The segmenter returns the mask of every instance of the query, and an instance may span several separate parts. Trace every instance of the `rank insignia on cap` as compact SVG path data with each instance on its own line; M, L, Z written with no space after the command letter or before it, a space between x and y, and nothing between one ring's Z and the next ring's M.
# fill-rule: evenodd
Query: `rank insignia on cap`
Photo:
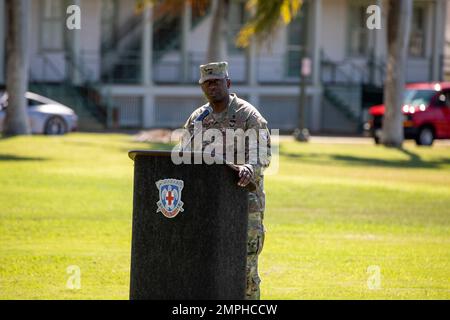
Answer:
M200 75L199 84L201 84L206 81L208 80L215 79L224 79L228 77L228 63L224 61L220 62L213 62L203 65L200 66Z

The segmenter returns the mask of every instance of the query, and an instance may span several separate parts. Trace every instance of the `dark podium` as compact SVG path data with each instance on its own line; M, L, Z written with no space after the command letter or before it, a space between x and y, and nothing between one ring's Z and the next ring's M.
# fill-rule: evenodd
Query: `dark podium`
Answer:
M134 160L134 188L131 266L130 299L244 299L246 283L247 227L248 191L237 185L238 177L237 172L224 164L181 164L177 165L172 162L170 151L129 151L129 157ZM188 154L193 159L193 152Z

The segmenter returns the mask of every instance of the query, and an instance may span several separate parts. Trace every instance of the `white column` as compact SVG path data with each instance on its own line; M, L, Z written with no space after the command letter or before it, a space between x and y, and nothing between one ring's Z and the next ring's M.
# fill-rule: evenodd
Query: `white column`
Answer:
M312 82L314 86L321 84L321 51L320 53L321 47L321 26L322 2L323 1L319 0L312 1L313 7L312 18L313 16L313 31L311 39L312 53Z
M251 37L249 41L249 45L246 52L247 66L246 74L247 82L250 87L255 88L258 84L258 74L257 70L258 66L258 60L257 43L255 37ZM252 7L250 13L251 17L253 17L255 13L255 8ZM255 102L251 101L256 105L256 100Z
M155 97L151 92L143 97L143 121L142 126L145 128L149 128L154 127L155 123Z
M77 85L81 84L82 80L82 76L79 69L83 67L81 60L81 30L74 29L72 30L68 30L69 33L70 31L71 39L70 57L72 60L72 64L70 77L72 84ZM80 5L80 0L73 0L73 4L81 8ZM81 20L83 17L81 15ZM83 23L83 21L80 22Z
M188 42L189 44L189 36L191 28L192 13L192 9L190 4L187 0L184 4L184 9L182 19L182 31L180 59L181 59L181 78L183 82L189 82L191 74L189 74L190 70L189 47Z
M249 86L254 87L258 85L257 63L258 56L257 55L257 45L255 39L252 37L249 44L247 55L247 79Z
M141 84L147 86L152 84L152 62L153 64L152 57L152 44L153 30L152 17L153 9L151 5L147 4L142 15L142 19L143 29L141 41L141 68L142 72L141 77Z
M258 85L258 78L257 65L258 61L257 46L256 40L252 37L249 44L247 51L247 67L246 74L248 86L250 87L249 102L256 107L259 108L259 102L260 98L259 94L256 89Z
M444 52L445 30L445 20L446 6L444 0L437 0L432 4L434 5L433 20L434 21L433 26L432 52L431 63L431 80L435 81L440 80L439 77L441 73L440 69L444 67L441 63L441 59Z
M251 104L257 108L259 108L260 96L259 92L257 91L258 81L258 56L257 47L258 45L254 36L249 39L249 44L246 51L246 80L250 90L249 94L248 99ZM255 8L251 7L250 16L253 17L255 13Z
M374 33L374 48L373 46L374 54L374 64L375 62L373 73L374 71L374 79L376 83L383 83L385 79L381 79L382 75L377 66L377 63L382 64L385 62L385 54L387 49L386 46L386 35L387 21L384 12L387 9L383 7L383 0L377 0L376 3L381 9L381 29L375 29L369 31Z
M315 0L310 2L312 6L312 12L311 16L313 17L311 42L312 64L312 84L314 88L319 89L321 86L321 41L322 5L322 0ZM311 131L316 131L320 130L321 122L321 114L322 110L321 101L321 90L313 90L312 99L311 121L311 125L310 127Z
M142 72L141 77L141 84L145 86L152 87L153 83L152 75L153 67L153 25L152 21L153 17L153 6L147 3L142 16L143 29L141 41L141 66ZM145 128L153 127L155 122L155 112L154 97L153 93L148 93L143 98L143 121L142 126ZM154 92L150 88L149 92Z
M260 94L254 91L257 91L252 89L249 95L249 102L258 109L260 108Z
M5 82L5 67L4 63L5 59L5 29L6 23L5 21L6 17L4 13L5 13L5 5L4 0L0 0L0 84L4 84Z
M377 0L376 3L381 10L381 29L375 29L370 32L375 32L375 45L374 43L375 56L378 58L382 58L385 53L387 49L386 46L386 39L385 35L387 28L387 23L386 8L384 7L385 1L381 0Z
M224 15L225 11L228 11L229 7L224 1L220 0L213 0L210 13L212 21L211 29L209 30L208 41L208 47L205 62L218 61L223 61L227 60L228 55L226 34L227 22L226 18Z

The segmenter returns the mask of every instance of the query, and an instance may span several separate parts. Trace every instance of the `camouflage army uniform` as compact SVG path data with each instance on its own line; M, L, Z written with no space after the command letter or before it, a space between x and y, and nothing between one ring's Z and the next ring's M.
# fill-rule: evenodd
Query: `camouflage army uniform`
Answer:
M256 189L248 194L248 234L246 274L247 278L246 299L256 300L260 298L260 280L257 268L258 260L258 256L261 252L263 247L265 232L263 224L263 218L265 206L265 196L263 182L263 171L269 165L270 159L270 137L267 122L261 115L256 108L244 100L239 98L234 94L230 94L230 102L226 110L220 113L210 113L203 121L203 131L209 129L214 128L220 130L223 134L223 141L226 146L225 129L241 129L245 131L249 129L254 129L258 133L263 130L258 143L266 143L268 158L261 160L258 156L258 161L254 164L249 164L249 155L250 149L258 146L250 146L246 145L245 152L245 163L235 163L247 166L253 173L253 181L256 185ZM194 111L186 122L184 128L189 130L191 134L194 132L193 120L197 118L208 104L207 104ZM203 143L203 147L213 142L215 141L207 141Z

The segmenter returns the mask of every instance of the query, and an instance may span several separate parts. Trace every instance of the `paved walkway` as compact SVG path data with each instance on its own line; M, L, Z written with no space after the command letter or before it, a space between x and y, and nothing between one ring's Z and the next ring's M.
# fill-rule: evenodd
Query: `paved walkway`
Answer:
M134 141L144 142L165 143L170 142L171 134L172 131L168 129L151 129L147 130L133 130L128 131L122 130L118 132L134 135ZM364 137L332 136L310 136L310 142L314 144L350 144L373 145L374 143L373 138L369 137ZM446 140L436 140L433 145L442 146L450 146L450 139ZM292 135L280 135L279 141L293 141L294 139ZM412 141L411 139L406 141Z
M310 136L310 143L323 144L358 144L373 145L374 143L373 138L369 137L347 137L325 136ZM435 140L434 145L443 146L450 146L450 139L444 140ZM294 139L291 135L287 135L280 136L280 141L293 141ZM405 140L408 141L414 141L412 140Z

